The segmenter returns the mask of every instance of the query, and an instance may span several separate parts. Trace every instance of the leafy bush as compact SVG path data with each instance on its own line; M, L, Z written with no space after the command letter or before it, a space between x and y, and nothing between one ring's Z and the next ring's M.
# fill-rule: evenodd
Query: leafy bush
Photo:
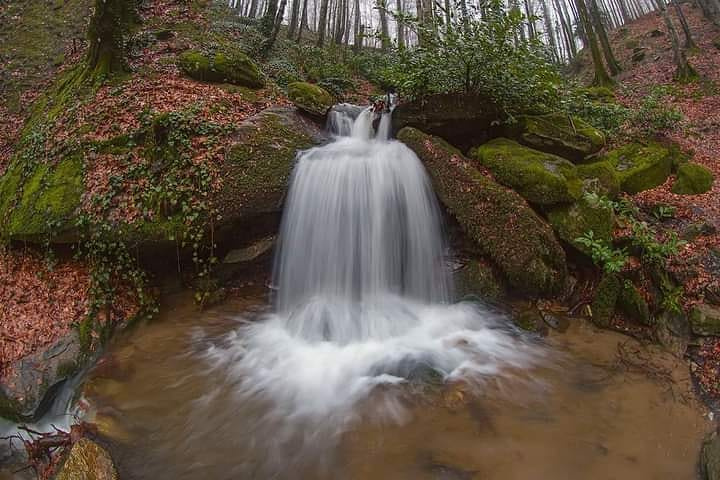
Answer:
M623 106L614 102L610 102L600 101L585 89L571 88L563 95L562 106L564 110L571 114L578 116L593 126L603 131L606 135L610 136L616 134L631 115L631 112Z
M304 75L307 80L313 83L317 83L326 79L350 79L351 75L351 70L344 60L341 50L328 46L324 48L308 45L297 45L288 52L290 61L294 64L301 75Z
M336 97L341 97L345 92L354 87L353 81L345 78L340 78L330 77L319 81L318 85L326 90L332 94Z
M593 231L587 231L582 236L575 239L576 242L586 247L590 250L592 259L595 264L602 268L605 273L618 273L623 269L627 261L628 256L625 249L616 249L606 242L595 237Z
M266 74L273 79L274 79L277 84L284 88L286 88L288 84L303 80L296 66L285 60L273 60L264 65L263 69Z
M644 99L628 120L630 129L636 134L647 137L652 137L669 130L676 126L683 118L682 112L668 105L668 99L670 92L667 87L655 87L651 91Z

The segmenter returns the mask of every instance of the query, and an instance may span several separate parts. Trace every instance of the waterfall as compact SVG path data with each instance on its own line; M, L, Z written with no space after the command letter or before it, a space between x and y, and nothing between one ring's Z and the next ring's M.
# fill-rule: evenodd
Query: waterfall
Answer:
M440 211L429 178L417 156L403 144L389 138L391 114L377 115L370 110L342 105L329 114L328 127L334 136L331 143L299 153L286 202L273 271L274 294L273 311L259 321L247 322L220 344L204 354L219 385L223 378L242 406L252 405L257 424L249 432L273 432L272 438L252 437L273 458L323 456L350 427L364 418L362 405L372 396L371 418L402 422L407 413L402 398L409 390L402 386L430 376L479 388L491 381L528 379L523 372L537 363L544 352L518 334L504 317L475 302L451 303L451 283L444 263L444 245ZM230 423L234 412L221 412L205 403L199 414L225 415Z

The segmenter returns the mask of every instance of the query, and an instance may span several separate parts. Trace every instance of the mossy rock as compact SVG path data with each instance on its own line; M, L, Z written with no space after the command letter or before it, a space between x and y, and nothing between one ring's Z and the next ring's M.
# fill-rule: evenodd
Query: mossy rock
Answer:
M705 167L697 164L687 163L678 166L677 173L677 178L672 186L671 191L676 194L689 195L705 193L711 189L714 179L712 172Z
M288 96L297 108L317 118L324 118L330 108L334 105L335 101L332 95L320 86L304 82L295 82L288 85Z
M614 215L611 209L592 205L586 199L582 199L571 205L556 207L547 212L547 218L558 236L581 252L589 256L592 254L588 246L578 243L577 239L591 230L595 238L609 244L612 240L612 233L614 222Z
M604 158L616 169L622 191L630 194L634 194L651 189L663 184L671 173L675 153L662 145L655 143L645 145L634 143L623 146L608 153Z
M526 147L513 140L498 138L470 151L470 157L477 160L480 164L490 170L497 181L512 188L531 203L539 205L550 205L573 202L581 196L582 188L582 182L578 176L576 166L563 158Z
M579 165L577 167L577 172L583 183L583 192L595 193L612 199L617 197L621 190L619 177L617 172L613 166L609 161L597 161L597 162Z
M702 336L720 336L720 308L704 304L697 304L691 309L689 317L691 329L694 334Z
M190 50L182 53L179 57L177 62L180 69L190 77L201 81L219 83L227 83L254 88L262 88L265 83L262 75L256 64L246 55L239 50L223 48L217 49L212 53L208 53L198 50Z
M56 164L44 163L37 163L28 168L27 163L19 159L14 162L0 179L0 230L3 236L15 240L33 240L52 237L60 237L74 229L74 214L79 207L83 186L83 163L81 154L76 154L65 158Z
M631 281L627 280L623 283L617 302L617 309L630 319L638 322L643 325L648 326L652 326L652 320L648 303Z
M505 295L505 289L500 279L498 278L491 265L485 262L477 260L471 260L453 274L457 290L457 294L460 299L469 295L478 297L489 302L496 302L502 299Z
M610 88L606 86L592 86L581 89L581 92L585 94L588 98L596 102L611 103L615 102L615 92Z
M556 239L550 227L531 209L523 198L515 192L500 185L476 169L471 162L456 149L440 138L428 135L414 128L403 128L397 137L415 152L429 171L436 191L442 202L484 254L488 256L504 275L509 285L529 294L552 294L561 290L567 274L564 251Z
M118 480L118 472L109 453L102 447L93 441L87 438L82 438L73 445L67 458L55 477L56 480Z
M622 287L621 282L618 276L614 274L605 274L602 278L596 289L594 298L591 305L592 317L592 322L601 327L606 328L610 325L616 309L617 303Z
M717 432L713 431L703 443L700 456L700 468L703 480L720 480L720 437Z
M581 162L587 157L600 151L604 146L606 142L604 134L579 118L562 113L553 113L544 115L526 115L518 117L518 123L509 129L510 136L522 143L534 149L549 153L577 162Z

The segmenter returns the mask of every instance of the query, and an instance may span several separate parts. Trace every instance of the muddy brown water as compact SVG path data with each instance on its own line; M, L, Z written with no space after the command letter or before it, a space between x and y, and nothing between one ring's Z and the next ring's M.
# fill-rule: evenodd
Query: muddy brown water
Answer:
M272 454L263 448L277 432L258 430L255 418L263 412L256 406L238 404L232 392L224 391L197 354L237 327L239 314L250 320L268 307L264 290L250 285L219 307L199 313L188 293L167 298L159 319L119 336L90 377L84 391L91 421L96 421L124 480L275 478L312 479L482 479L486 480L543 479L672 479L697 479L697 458L702 437L712 427L706 412L693 395L686 364L661 351L645 348L625 336L600 330L581 320L572 320L567 332L551 334L548 345L563 359L560 365L531 372L539 384L505 384L473 393L462 385L435 385L421 390L408 405L409 413L402 423L372 421L373 398L358 406L364 419L342 434L332 448L321 448L300 461ZM207 393L216 392L211 403Z

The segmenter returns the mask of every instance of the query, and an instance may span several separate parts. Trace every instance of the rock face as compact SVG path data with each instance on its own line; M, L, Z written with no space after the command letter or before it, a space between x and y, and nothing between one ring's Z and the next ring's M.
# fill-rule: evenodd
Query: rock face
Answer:
M720 437L718 437L717 433L713 433L707 438L703 444L700 457L700 464L703 480L720 480Z
M81 345L76 331L73 330L50 346L40 349L35 353L19 360L11 366L11 370L7 380L0 384L0 417L17 420L28 421L35 417L43 399L47 393L77 370L81 352Z
M288 85L288 96L298 109L312 116L320 119L324 118L327 113L330 109L334 105L335 101L332 95L320 86L304 82L295 82Z
M395 133L405 127L413 127L446 140L464 151L472 146L479 145L495 137L501 136L501 128L496 124L505 117L499 108L491 100L479 95L438 94L429 96L424 99L401 104L396 108L393 114L393 126Z
M582 182L578 177L576 167L571 162L559 157L523 146L512 140L498 138L470 151L470 157L476 160L484 167L490 170L497 181L512 188L531 203L539 205L550 205L573 202L580 197L582 189Z
M415 151L430 173L438 196L447 208L457 219L465 231L504 274L510 286L518 288L530 294L549 294L559 291L564 283L567 274L564 251L556 240L550 227L530 208L522 197L483 175L457 150L441 139L424 133L414 128L403 128L397 137Z
M190 50L182 53L178 59L178 66L184 73L194 79L207 82L226 83L254 88L262 88L265 83L259 68L250 58L239 50L217 49L210 49L215 51L210 53L197 50Z
M605 274L601 280L596 290L594 298L591 305L593 323L601 327L605 328L609 326L615 311L617 303L622 287L619 277L613 274Z
M701 194L709 191L713 183L713 176L709 169L697 164L687 163L679 166L677 172L677 178L672 186L671 191L676 194L690 195L695 194Z
M474 259L470 260L453 274L455 284L457 289L457 295L459 299L469 296L477 297L490 302L496 302L502 299L505 295L504 287L489 264Z
M608 153L605 159L616 169L622 191L631 194L635 194L663 184L671 173L674 155L671 151L659 144L644 145L633 143L619 148Z
M587 255L591 253L588 247L575 240L587 232L592 231L595 238L610 244L612 240L612 233L614 222L613 212L609 209L589 204L587 200L582 199L575 204L556 207L547 212L547 218L558 236L581 252Z
M109 453L102 447L93 441L86 438L82 438L73 445L65 462L56 476L56 480L118 480L118 475L117 470Z
M562 113L552 113L544 115L527 115L519 117L518 124L508 129L512 136L520 142L534 149L560 156L575 162L581 162L587 157L600 151L604 146L606 142L604 134L577 117L573 117Z
M704 304L698 304L691 310L689 319L692 332L697 335L706 336L720 336L720 308Z

